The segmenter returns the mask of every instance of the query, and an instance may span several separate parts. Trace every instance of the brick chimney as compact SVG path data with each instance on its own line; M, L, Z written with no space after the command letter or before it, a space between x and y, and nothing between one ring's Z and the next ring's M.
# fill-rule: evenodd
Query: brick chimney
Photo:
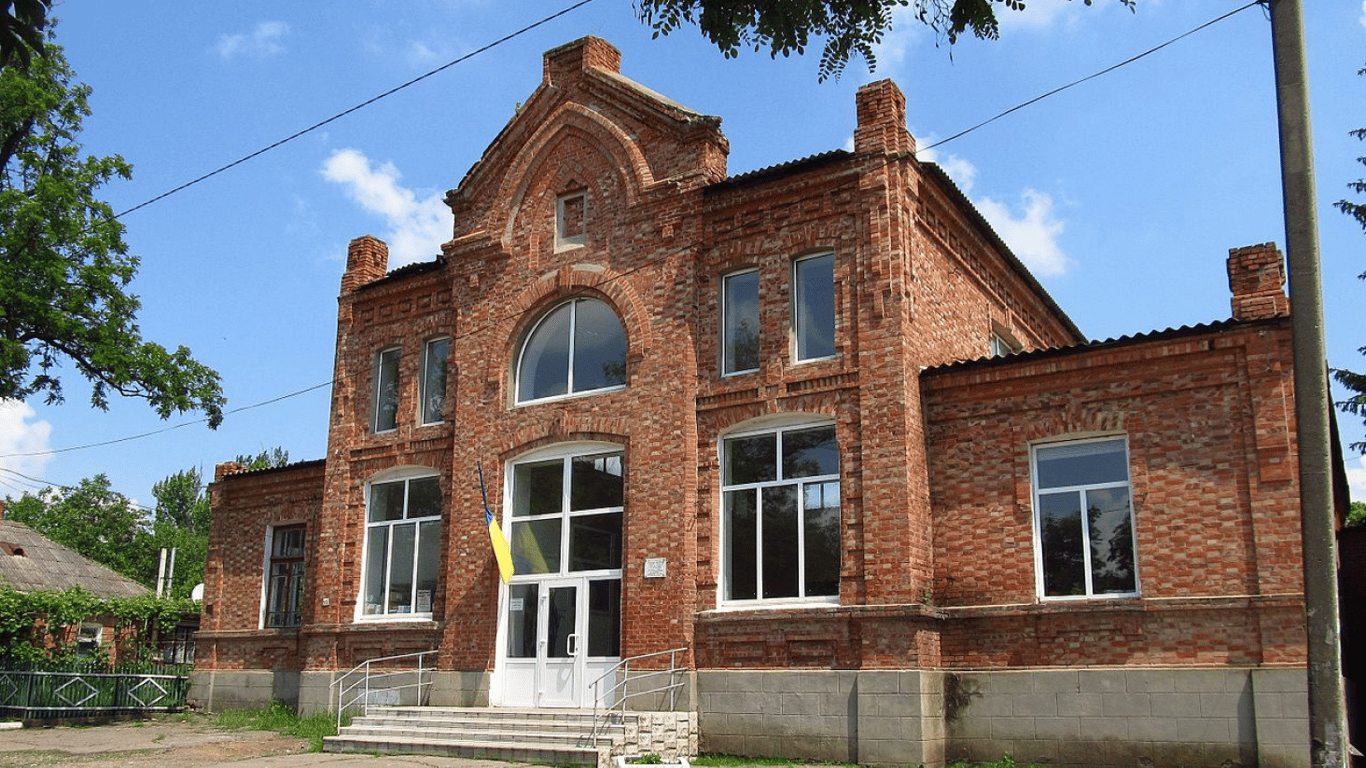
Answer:
M601 38L588 36L545 52L543 62L543 78L548 85L562 86L579 77L585 69L598 69L616 73L620 72L621 54L619 50Z
M370 235L365 235L351 241L348 248L347 265L342 279L341 290L343 294L351 292L368 283L381 278L385 275L387 268L388 248L384 242Z
M1285 291L1286 278L1284 258L1272 242L1239 248L1230 249L1227 266L1230 288L1232 292L1232 311L1234 320L1253 320L1288 316L1290 311L1289 300Z
M915 151L915 141L906 130L905 109L906 101L903 93L892 80L886 79L862 86L857 93L857 127L854 133L854 150L859 153L895 153Z

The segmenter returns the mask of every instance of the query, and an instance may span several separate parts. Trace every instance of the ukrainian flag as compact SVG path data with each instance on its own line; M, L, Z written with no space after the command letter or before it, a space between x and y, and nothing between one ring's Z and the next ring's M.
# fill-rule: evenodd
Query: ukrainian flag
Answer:
M494 515L489 508L485 488L481 464L477 463L480 483L481 495L483 500L485 516L485 523L489 531L494 552L503 582L507 583L514 574L514 568L509 545Z

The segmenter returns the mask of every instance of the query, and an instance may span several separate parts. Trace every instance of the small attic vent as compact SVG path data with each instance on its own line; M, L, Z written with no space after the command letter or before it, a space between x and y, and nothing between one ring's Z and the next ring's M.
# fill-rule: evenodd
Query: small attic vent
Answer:
M7 555L23 557L25 553L22 547L8 542L4 542L0 541L0 551L3 551Z

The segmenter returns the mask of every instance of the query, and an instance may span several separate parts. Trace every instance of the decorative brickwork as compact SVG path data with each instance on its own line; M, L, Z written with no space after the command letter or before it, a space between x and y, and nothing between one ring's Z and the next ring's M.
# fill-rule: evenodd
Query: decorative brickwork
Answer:
M837 151L728 179L720 124L622 78L617 49L588 37L545 54L543 81L449 196L454 232L436 260L387 273L387 247L368 235L351 243L339 301L335 380L326 460L268 472L218 472L200 666L209 671L284 669L322 675L373 657L438 648L441 674L482 691L436 690L435 698L515 703L523 696L508 660L527 648L508 638L557 589L603 587L584 606L617 645L574 635L606 660L685 647L683 664L695 671L703 745L758 751L811 724L810 756L863 762L940 763L953 746L942 671L1151 667L1199 670L1303 665L1304 648L1288 307L1279 255L1271 245L1230 252L1234 320L1090 345L939 168L916 161L899 88L888 80L859 89L853 152ZM818 526L763 541L763 557L733 543L747 535L721 489L750 488L726 473L724 441L809 421L834 431L838 466L818 488L797 481L813 474L793 458L790 487L764 486L765 524L782 531L779 492L820 492L836 509L837 588L802 599L772 588L765 601L730 592L743 568L781 582ZM1092 538L1091 557L1116 561L1135 587L1054 599L1039 588L1043 559L1031 446L1120 439L1126 500L1102 542L1099 523L1072 533ZM499 584L476 469L482 465L489 505L511 538L532 515L516 466L574 452L621 455L619 533L605 533L592 565L560 566L561 545L534 552L513 583L543 590L524 601ZM363 580L385 561L366 518L371 484L407 477L436 478L441 502L434 586L394 613ZM531 332L566 301L583 299L612 310L625 336L625 356L599 363L614 385L519 401L518 366ZM266 539L271 525L307 524L304 626L294 631L260 630ZM706 681L791 680L827 680L848 711L800 713L813 699L785 697L793 712L756 714L747 733L714 714L736 704ZM812 320L794 286L794 260L815 254L831 265L832 353L799 360L793 329ZM722 376L725 276L754 274L757 367ZM440 422L423 419L425 343L449 338ZM993 334L1019 345L1018 354L990 360ZM394 428L375 428L378 400L396 413ZM858 714L859 702L887 713L909 706L905 719Z

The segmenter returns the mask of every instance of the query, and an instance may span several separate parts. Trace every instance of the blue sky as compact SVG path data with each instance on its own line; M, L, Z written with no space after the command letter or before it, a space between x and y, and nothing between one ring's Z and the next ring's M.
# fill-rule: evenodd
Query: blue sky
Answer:
M145 337L171 347L183 344L222 375L231 413L216 432L191 415L162 422L142 401L115 400L107 413L88 407L88 389L69 372L66 404L0 403L0 495L107 474L116 489L150 507L154 482L192 466L211 476L215 463L279 445L296 461L325 456L337 299L347 241L368 233L390 242L392 267L434 257L450 227L441 202L540 81L543 51L591 33L621 48L623 74L697 111L722 117L732 175L852 144L855 89L873 79L894 78L907 96L907 122L922 149L1041 94L1114 65L1242 6L1244 0L1139 0L1134 14L1115 1L1032 0L1024 12L1003 11L1001 40L946 44L908 18L900 19L881 47L875 73L856 60L838 81L817 83L817 55L776 59L751 51L729 61L690 27L654 41L625 0L596 0L241 165L123 216L127 242L143 263L133 288L143 301L140 324ZM921 154L943 165L1086 335L1102 339L1226 319L1230 314L1225 262L1228 248L1273 241L1284 248L1269 19L1255 5L1112 73L1079 85ZM64 0L56 34L79 78L94 89L83 142L91 154L120 154L134 165L134 178L102 190L116 212L127 210L474 51L572 4L499 4L485 0L188 3ZM1366 2L1305 3L1329 364L1365 368L1366 329L1356 316L1365 298L1366 233L1331 207L1366 170L1355 161L1366 146L1346 133L1366 122ZM1349 453L1356 499L1366 499L1366 466ZM1345 442L1362 440L1361 421L1341 416Z

